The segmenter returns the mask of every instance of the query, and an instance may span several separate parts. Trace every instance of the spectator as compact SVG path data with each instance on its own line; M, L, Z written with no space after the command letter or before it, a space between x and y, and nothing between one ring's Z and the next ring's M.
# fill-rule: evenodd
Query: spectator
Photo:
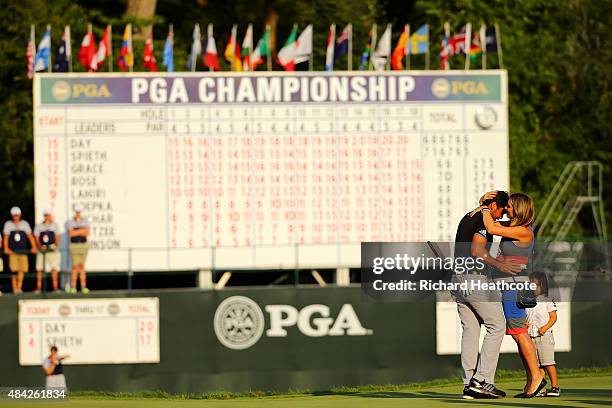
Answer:
M80 279L82 293L88 294L89 290L86 285L86 278L85 263L88 251L88 244L87 240L90 230L90 225L88 220L82 218L82 207L76 204L74 207L75 216L71 219L67 221L67 229L70 240L70 252L72 264L71 279L71 286L70 293L76 294L77 290L77 274Z
M42 366L46 376L46 389L61 388L66 389L67 387L65 377L63 373L63 368L62 361L70 356L68 355L64 355L62 356L58 355L58 349L56 346L52 346L50 350L50 355L43 361Z
M36 224L34 230L34 234L39 252L36 259L36 264L37 280L36 293L41 293L42 285L43 272L51 271L52 281L52 286L54 291L58 291L58 272L60 265L60 254L58 250L61 242L61 237L59 233L59 227L55 222L51 211L46 208L43 212L44 218L43 222Z
M10 211L11 216L11 220L5 222L3 230L3 244L5 253L9 259L9 268L14 275L12 277L12 287L14 295L22 293L22 287L25 273L28 271L28 253L37 253L35 240L30 226L26 221L21 219L21 211L19 207L12 207Z

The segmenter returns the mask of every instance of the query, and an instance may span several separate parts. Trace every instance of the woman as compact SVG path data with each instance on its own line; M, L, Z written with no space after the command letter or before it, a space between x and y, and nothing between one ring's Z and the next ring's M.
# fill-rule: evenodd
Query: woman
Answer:
M534 208L532 199L528 195L521 193L510 194L506 211L511 220L508 226L494 221L487 207L482 209L483 219L487 232L491 234L501 236L499 261L509 260L523 265L522 272L511 274L495 270L493 274L493 280L503 280L509 282L527 282L529 274L528 269L534 245L534 234L532 225L534 221ZM544 377L540 371L535 348L528 333L527 322L527 314L525 309L518 308L517 304L518 291L514 290L502 291L503 308L507 327L506 334L511 335L517 344L518 350L524 365L527 377L527 382L522 393L514 396L518 398L531 398L537 395L546 385Z

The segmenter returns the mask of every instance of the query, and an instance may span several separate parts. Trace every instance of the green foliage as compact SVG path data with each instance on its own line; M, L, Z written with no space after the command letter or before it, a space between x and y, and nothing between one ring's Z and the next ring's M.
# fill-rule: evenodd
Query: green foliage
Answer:
M609 41L612 9L609 2L538 0L493 1L461 0L362 0L291 0L209 1L159 0L154 25L155 46L159 67L162 71L161 54L168 24L173 22L175 31L175 71L183 70L186 64L194 22L199 22L204 34L208 23L213 23L221 61L232 24L239 24L240 40L248 23L254 23L255 43L262 34L266 10L271 6L279 15L277 44L283 44L295 21L302 28L309 23L315 24L314 69L323 70L328 25L335 21L338 33L346 23L352 22L354 27L353 68L357 66L372 23L377 22L381 33L386 23L393 23L395 43L403 25L409 23L415 28L425 23L430 24L430 66L435 69L440 65L437 56L444 22L449 21L454 31L469 21L477 28L482 21L488 25L498 22L501 28L504 66L509 74L510 146L511 190L528 192L540 207L567 161L576 160L598 160L605 164L605 180L611 176L610 97L611 63ZM53 44L58 44L63 26L71 24L75 72L83 70L75 58L88 21L94 24L96 41L101 37L105 24L113 24L113 44L115 68L125 22L134 22L136 34L140 25L152 23L125 17L125 1L22 0L10 2L0 10L2 21L11 22L0 27L0 96L3 101L0 119L0 214L5 214L8 206L18 203L26 209L26 217L31 218L33 205L32 129L31 82L26 76L25 50L31 22L36 24L38 42L47 22L53 26ZM142 69L143 39L136 39L134 45L137 71ZM583 217L582 229L573 232L591 232L591 217ZM488 67L498 67L497 55L488 55ZM462 66L464 59L459 55L450 62L455 67ZM612 202L612 189L604 188L605 202ZM413 67L424 68L423 58L415 57ZM608 231L612 222L612 213L607 206ZM344 68L347 61L343 58L338 65ZM228 65L222 61L222 69L227 70Z

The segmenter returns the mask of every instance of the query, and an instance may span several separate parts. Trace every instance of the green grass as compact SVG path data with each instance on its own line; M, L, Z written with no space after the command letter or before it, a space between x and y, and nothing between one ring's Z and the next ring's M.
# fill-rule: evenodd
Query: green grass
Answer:
M324 391L309 392L305 391L279 394L258 392L248 393L230 393L184 394L176 395L160 392L125 393L79 392L72 393L70 401L62 403L47 402L42 405L46 407L103 408L124 408L228 407L256 408L260 407L289 408L313 408L318 407L343 408L442 407L452 407L461 404L505 407L510 406L525 407L562 406L581 407L612 406L612 369L608 368L598 369L563 370L560 373L561 398L535 398L531 400L513 399L512 395L521 391L523 386L522 373L516 372L500 372L496 384L510 394L508 398L496 400L480 400L466 401L460 399L461 386L457 379L446 379L413 384L341 388ZM40 402L20 402L8 403L2 400L1 407L40 407Z

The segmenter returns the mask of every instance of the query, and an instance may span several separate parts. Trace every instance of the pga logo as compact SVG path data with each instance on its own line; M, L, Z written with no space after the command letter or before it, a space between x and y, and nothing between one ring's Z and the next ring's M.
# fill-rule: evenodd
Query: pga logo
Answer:
M287 328L296 326L301 334L310 337L337 336L362 336L374 334L372 330L364 328L351 304L344 304L336 316L331 316L329 307L322 304L311 304L299 310L291 305L270 305L264 306L269 318L269 329L265 331L266 337L284 337L288 335ZM216 310L214 318L214 331L220 343L231 349L240 350L253 346L261 337L264 333L265 320L264 315L258 304L248 297L240 296L232 296L221 302Z

